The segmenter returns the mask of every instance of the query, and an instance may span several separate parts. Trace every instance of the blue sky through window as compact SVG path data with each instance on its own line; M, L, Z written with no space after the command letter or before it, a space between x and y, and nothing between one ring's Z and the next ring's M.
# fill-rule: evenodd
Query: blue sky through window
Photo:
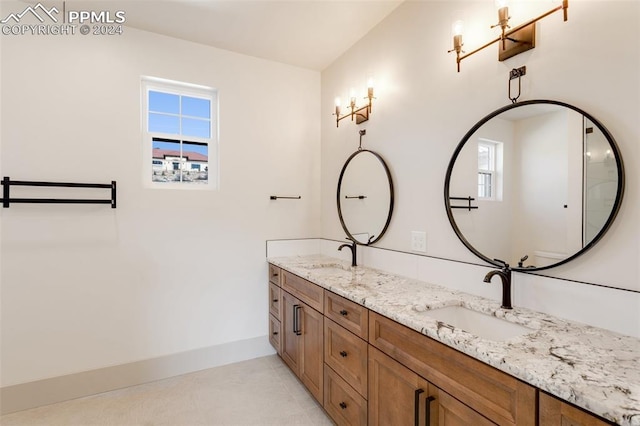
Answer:
M195 152L204 155L208 157L208 146L204 144L199 144L184 142L183 145L183 152ZM179 141L172 142L153 140L153 149L158 149L180 151L180 145Z
M148 108L149 112L148 121L148 131L169 134L181 135L194 137L207 138L211 138L211 101L208 99L198 98L150 90L148 93Z

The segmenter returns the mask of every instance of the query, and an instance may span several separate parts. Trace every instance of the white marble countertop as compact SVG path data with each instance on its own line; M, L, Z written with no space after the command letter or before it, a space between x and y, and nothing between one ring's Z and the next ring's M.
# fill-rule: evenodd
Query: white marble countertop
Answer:
M527 309L515 307L512 311L501 309L499 302L362 266L351 268L348 262L321 255L268 258L269 262L400 323L536 387L621 425L640 425L640 339L598 328L554 317ZM446 326L429 315L429 310L458 305L531 328L529 333L503 341L495 341L481 338L461 330Z

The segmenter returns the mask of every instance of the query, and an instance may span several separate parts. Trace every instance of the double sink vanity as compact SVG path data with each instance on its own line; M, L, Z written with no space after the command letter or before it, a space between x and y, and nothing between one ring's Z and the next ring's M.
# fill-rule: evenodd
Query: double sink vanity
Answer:
M640 425L640 340L522 308L502 309L498 302L366 267L356 266L322 255L269 258L270 292L270 340L275 349L337 424L382 425L602 425L610 424Z
M485 283L498 274L504 290L501 303L431 284L356 265L356 245L370 246L380 240L390 225L395 201L391 170L379 154L361 148L364 131L360 131L360 147L345 163L338 181L337 208L340 222L350 243L338 247L351 249L352 263L321 255L269 258L270 314L270 340L277 352L338 425L378 425L389 426L458 425L595 426L613 424L640 426L640 340L511 305L511 272L530 273L565 264L591 249L605 235L620 209L625 184L622 157L613 136L594 117L576 107L558 101L538 100L515 103L490 113L467 132L453 154L444 181L444 204L450 224L463 245L489 266L497 267L484 277ZM412 250L427 252L420 244L420 231L412 235Z

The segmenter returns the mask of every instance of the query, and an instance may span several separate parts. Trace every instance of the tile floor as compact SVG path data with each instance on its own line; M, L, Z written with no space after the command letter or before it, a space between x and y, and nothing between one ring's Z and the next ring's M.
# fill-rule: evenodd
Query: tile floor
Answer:
M334 425L320 406L278 356L274 355L228 365L141 385L0 416L0 425L5 426L200 426L218 425L251 426L274 425Z

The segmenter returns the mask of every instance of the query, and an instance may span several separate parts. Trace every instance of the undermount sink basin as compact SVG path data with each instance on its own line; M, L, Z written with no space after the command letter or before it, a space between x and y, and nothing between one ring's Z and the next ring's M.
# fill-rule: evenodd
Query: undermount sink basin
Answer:
M494 316L492 316L482 313L460 306L449 306L443 308L426 311L425 314L441 322L482 338L497 341L503 341L527 334L535 330Z

